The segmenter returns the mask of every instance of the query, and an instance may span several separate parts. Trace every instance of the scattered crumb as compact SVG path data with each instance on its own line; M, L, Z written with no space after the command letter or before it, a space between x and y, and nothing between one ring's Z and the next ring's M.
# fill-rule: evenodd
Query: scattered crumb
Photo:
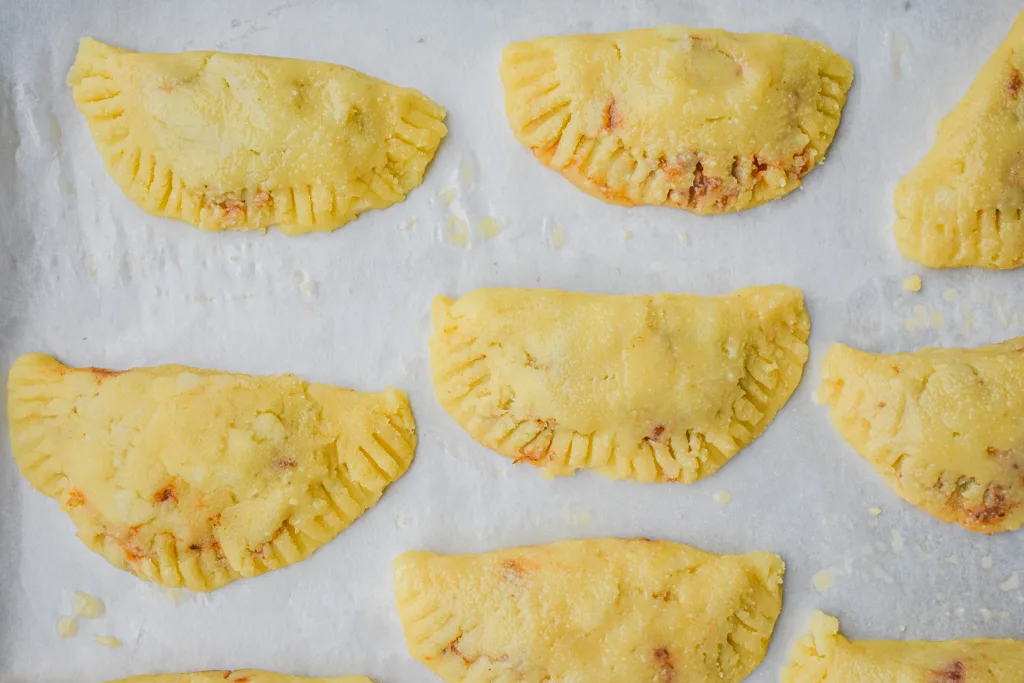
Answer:
M469 245L469 230L466 221L452 213L449 213L446 220L445 233L446 240L451 244L462 247Z
M686 245L690 245L691 241L689 236L688 233L680 233L679 236L680 241L681 241Z
M97 618L105 613L105 605L101 600L91 595L81 592L75 592L73 599L73 605L74 615L89 619L93 619Z
M460 166L460 172L459 176L461 186L466 190L471 189L475 181L475 171L473 159L470 155L466 154L462 158Z
M902 536L897 530L893 529L891 532L891 547L894 553L898 553L902 551L904 546Z
M948 302L952 302L957 298L957 293L955 289L951 288L945 290L943 294L943 298Z
M407 231L412 229L416 224L415 218L410 217L398 225L399 229Z
M299 288L302 293L307 295L311 295L315 294L317 288L316 285L305 271L300 271L297 273L299 281Z
M944 323L943 317L941 313L938 309L931 310L931 323L933 328L937 329L941 329Z
M62 638L70 638L76 635L78 631L78 624L77 619L73 616L62 616L57 623L57 633Z
M877 516L881 514L883 510L879 507L873 507L868 509L869 514L873 516Z
M1019 574L1015 571L1003 582L999 584L1000 590L1006 592L1017 590L1020 586Z
M102 646L112 648L118 648L122 646L121 641L112 636L100 635L93 637L94 642Z
M483 236L488 239L496 237L501 233L504 227L504 223L495 217L486 216L479 219L479 224L480 230Z
M922 281L919 275L913 275L903 280L901 286L906 291L915 293L921 291L922 287Z
M826 569L820 571L813 575L812 582L815 589L818 593L824 593L834 586L836 577L835 571L831 569Z
M397 529L403 529L408 525L408 521L406 517L402 516L397 516L394 521L394 524Z
M590 523L592 519L589 509L584 508L573 510L567 506L562 508L562 517L565 522L572 526L584 526Z
M882 567L878 565L874 565L872 568L872 574L877 578L888 584L894 584L894 578L885 571Z
M812 391L811 399L813 404L817 405L821 405L821 400L817 392L817 390L813 390L815 391Z
M914 306L915 322L918 327L924 327L928 325L927 310L924 306L919 304Z
M958 607L954 609L954 614L959 618L963 618L965 614L965 609L962 607Z
M444 188L439 191L437 196L447 205L449 206L454 203L457 197L457 188L449 186Z
M633 237L633 232L630 230L625 230L624 233L624 240L628 241L632 239Z
M564 232L558 223L553 219L549 218L545 218L543 228L543 232L547 237L551 246L555 249L559 249L564 245L566 240Z
M732 498L731 493L726 490L717 490L713 495L713 500L717 503L722 504L726 504L730 502Z
M962 305L962 312L963 330L965 334L969 334L973 330L974 324L974 317L971 310L971 306L969 302L965 301Z
M983 620L986 622L990 621L993 615L992 611L984 607L979 609L979 613Z
M990 555L982 558L980 562L983 569L991 569L993 566L993 559Z

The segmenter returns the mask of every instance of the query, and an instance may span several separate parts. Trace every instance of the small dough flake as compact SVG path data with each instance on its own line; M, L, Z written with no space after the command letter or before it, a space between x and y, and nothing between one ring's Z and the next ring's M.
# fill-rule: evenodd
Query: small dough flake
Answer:
M595 539L562 542L544 546L508 549L480 555L444 556L421 552L404 553L394 563L396 600L409 652L447 683L490 681L602 681L606 683L685 680L690 683L736 683L748 675L763 660L780 608L784 565L777 555L765 553L720 557L676 543L643 539Z
M75 592L73 599L73 607L74 615L80 617L88 619L94 619L103 615L106 611L104 603L99 599L91 595L81 592Z
M747 209L792 192L823 157L833 140L853 77L853 65L821 43L784 35L730 33L723 30L667 26L600 35L581 35L541 38L509 45L503 52L501 70L507 115L516 138L541 161L593 196L618 205L667 205L706 215Z
M1024 337L976 349L934 348L894 355L871 354L837 344L826 354L819 395L831 410L831 418L843 437L881 473L899 496L944 521L953 521L969 529L986 533L1018 529L1024 522L1024 419Z
M368 209L384 208L400 201L422 181L426 169L446 132L443 109L415 90L397 87L343 66L303 60L209 52L170 54L134 53L84 37L68 79L77 106L85 115L95 142L112 177L130 198L150 214L182 220L207 230L255 230L275 225L287 235L336 229Z
M78 622L75 616L61 616L57 623L57 633L62 638L70 638L75 636L78 632Z
M716 503L723 504L728 504L732 500L732 496L730 492L726 490L720 490L713 493L713 498Z
M430 353L435 390L441 405L480 443L511 459L542 468L547 475L568 476L580 469L592 469L610 478L631 478L646 482L692 482L712 474L764 431L798 385L808 351L809 321L800 290L777 286L748 288L720 297L673 294L621 296L507 288L476 290L456 301L443 296L435 298Z
M113 636L105 635L98 635L93 637L94 642L104 647L113 648L119 648L123 645L121 641Z
M904 290L908 292L915 293L920 292L922 288L922 281L919 275L913 275L903 280L901 285Z
M835 585L836 577L835 571L831 569L826 569L818 572L812 576L812 583L817 593L825 593Z
M1004 639L980 639L937 641L849 641L839 633L839 624L837 619L818 611L811 619L810 633L795 645L790 662L781 675L781 683L896 683L1019 683L1024 666L1024 641Z
M255 576L305 559L376 503L387 486L403 474L411 463L416 443L413 418L405 395L395 389L372 395L304 381L294 376L255 377L171 365L118 372L99 368L71 368L44 354L21 356L11 369L8 385L10 433L15 462L31 485L59 502L78 528L79 539L114 565L150 582L197 591L210 591L238 578Z
M936 142L923 161L897 186L895 236L899 248L906 257L933 268L976 266L994 269L1011 269L1024 265L1024 75L1024 13L1020 14L1007 37L978 75L967 93L953 111L939 122Z

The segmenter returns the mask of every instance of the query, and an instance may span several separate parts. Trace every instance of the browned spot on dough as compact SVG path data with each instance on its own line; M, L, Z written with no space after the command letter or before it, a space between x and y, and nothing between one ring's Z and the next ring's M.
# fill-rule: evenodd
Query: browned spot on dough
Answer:
M887 404L886 403L885 401L880 401L877 405L878 408L885 408Z
M1006 94L1012 99L1017 99L1024 84L1020 70L1016 67L1011 65L1009 78L1006 84Z
M77 489L70 489L68 492L68 497L65 503L65 507L70 508L78 507L86 502L86 498L83 492Z
M616 105L616 100L612 97L605 109L603 114L602 127L606 131L613 131L622 126L622 116L621 112Z
M689 191L688 206L695 207L702 203L708 196L716 191L721 187L722 183L719 179L709 177L704 174L701 162L697 162L694 173L693 181Z
M669 650L663 647L653 649L653 656L658 668L658 680L667 683L672 682L675 678L675 668L671 654Z
M250 677L244 676L243 677L239 677L234 679L235 683L249 683L250 679Z
M898 374L902 371L901 370L900 366L896 364L892 364L891 367L893 371L897 374Z
M207 198L205 205L211 211L215 220L229 226L237 225L245 222L245 203L233 197L222 197L217 199Z
M972 528L983 528L999 521L1005 517L1017 506L1007 498L1004 487L994 483L986 489L981 504L973 507L965 507L963 511L967 525Z
M966 665L961 660L955 660L943 669L935 669L931 670L932 680L933 683L964 683L967 679Z
M298 464L296 460L292 458L285 458L281 459L277 459L273 461L273 466L277 469L291 469L296 468Z
M87 369L94 374L100 382L104 379L117 376L123 373L125 371L118 371L105 368L91 367Z
M172 480L164 487L156 492L153 497L153 501L158 504L170 501L177 503L178 499L177 493L174 486L174 482Z
M658 440L662 435L665 431L665 426L659 424L654 427L649 438L652 440Z

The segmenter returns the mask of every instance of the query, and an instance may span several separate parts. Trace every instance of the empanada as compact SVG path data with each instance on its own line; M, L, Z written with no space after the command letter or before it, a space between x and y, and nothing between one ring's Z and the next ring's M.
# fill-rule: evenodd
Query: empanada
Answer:
M964 98L939 124L936 142L923 161L898 185L895 196L896 213L895 234L898 248L909 258L934 268L974 266L996 269L1010 269L1024 265L1024 96L1024 13L1014 23L1009 35L977 76Z
M152 582L199 591L213 590L239 577L250 577L305 559L377 502L385 488L405 472L413 457L416 438L413 418L405 394L395 390L367 394L304 381L294 376L255 377L171 365L120 372L95 368L70 368L43 354L28 354L17 359L9 376L8 407L13 454L22 473L35 488L58 500L77 526L80 540L114 565Z
M476 290L455 302L446 297L435 298L430 349L435 390L441 404L478 442L517 462L529 463L552 475L569 475L584 467L613 478L629 477L646 482L679 481L689 483L711 474L764 430L798 385L807 353L809 322L800 291L786 286L748 288L718 298L681 294L619 296L508 288Z
M976 349L933 348L895 355L872 354L835 344L825 357L819 399L830 407L833 421L844 438L877 469L900 497L943 520L954 521L968 529L989 533L1015 529L1024 524L1024 337Z
M371 679L361 676L350 676L330 678L308 678L255 670L237 670L233 671L205 671L192 673L140 675L109 683L374 683Z
M504 50L500 73L506 92L506 113L517 139L541 161L590 194L611 203L627 205L648 204L674 206L699 214L725 213L753 207L786 194L800 186L802 177L821 162L834 137L853 77L852 64L822 44L789 36L765 34L734 34L722 30L669 26L607 34L540 38L510 45Z
M405 553L394 562L396 600L409 652L447 683L497 681L558 681L734 683L746 677L763 660L781 605L784 564L778 556L765 552L721 557L676 543L643 539L596 539L567 541L543 546L518 548L477 555L445 556L422 552Z
M941 641L849 641L839 633L839 625L836 619L818 611L811 619L810 633L796 644L790 664L782 672L782 683L977 683L1024 683L1024 642L1008 639L972 639Z
M337 229L367 209L390 207L421 183L426 168L446 132L443 109L415 90L397 87L343 66L302 60L206 52L174 54L135 53L84 38L68 78L77 105L86 116L92 135L111 175L128 196L151 214L182 220L208 230L253 230L275 225L286 234Z

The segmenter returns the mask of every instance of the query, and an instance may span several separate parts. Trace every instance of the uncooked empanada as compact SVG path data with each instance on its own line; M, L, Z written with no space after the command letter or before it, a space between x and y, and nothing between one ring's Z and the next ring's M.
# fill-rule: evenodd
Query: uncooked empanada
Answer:
M1024 265L1024 103L1024 13L1014 23L1009 35L978 75L963 99L939 124L936 143L926 157L897 187L895 198L897 217L895 225L896 241L904 256L934 268L977 266L995 269L1010 269Z
M753 671L763 659L781 606L784 565L778 556L766 552L721 557L676 543L643 539L592 539L504 550L479 555L445 556L422 552L403 553L394 564L396 600L409 652L448 683L498 681L558 681L736 683Z
M183 220L208 230L250 230L276 225L287 235L336 229L367 209L383 208L400 201L419 184L445 132L444 110L416 90L397 87L343 66L302 60L206 52L150 54L127 51L85 38L68 78L76 103L86 117L94 139L110 173L126 194L150 214Z
M931 348L911 353L891 355L872 354L835 344L826 355L818 399L830 406L833 421L844 438L877 469L900 497L943 520L954 521L968 529L989 533L1015 529L1024 524L1024 337L976 349Z
M734 34L721 30L670 26L608 34L540 38L510 45L504 51L501 67L508 119L518 140L546 165L558 171L584 191L612 203L627 205L646 204L674 206L700 214L724 213L753 207L791 192L801 185L801 177L821 162L835 134L853 77L852 64L822 44L789 36L765 34Z
M43 354L27 354L16 361L8 379L8 407L13 454L22 473L35 488L58 500L77 526L80 540L114 565L152 582L199 591L213 590L239 577L250 577L305 559L376 503L385 488L405 472L413 457L416 437L413 418L405 394L394 389L371 395L304 381L294 376L254 377L170 365L119 372L95 368L70 368Z
M800 291L784 286L747 288L721 297L674 294L623 296L574 293L553 290L479 289L455 301L443 296L435 299L430 347L435 390L441 404L478 442L509 458L543 468L550 475L569 475L584 467L613 478L631 477L646 482L679 481L689 483L713 473L764 430L798 385L807 353L809 322Z
M791 661L782 674L783 683L1024 683L1024 642L1007 639L972 639L941 641L849 641L839 633L839 625L837 619L817 611L811 620L810 633L796 644Z
M361 676L350 676L330 678L309 678L255 670L237 670L233 671L205 671L192 673L140 675L108 683L374 683L371 679Z

